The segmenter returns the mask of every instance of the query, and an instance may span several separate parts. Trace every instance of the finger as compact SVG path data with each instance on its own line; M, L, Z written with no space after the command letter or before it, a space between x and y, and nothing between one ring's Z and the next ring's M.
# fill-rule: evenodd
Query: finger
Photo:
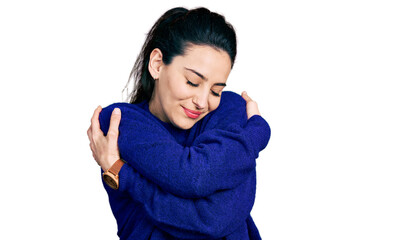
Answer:
M98 133L98 131L102 131L100 129L99 118L98 120L99 116L99 115L102 109L101 106L98 106L95 110L93 115L91 119L91 124L92 132L94 133Z
M95 143L94 142L90 142L89 145L92 152L95 153L96 152L95 149Z
M96 157L96 151L94 149L94 144L92 143L89 144L92 154L92 155L94 159L94 160L98 161L98 159Z
M246 91L243 91L241 95L244 99L246 102L252 101L252 100L248 95Z
M257 102L256 101L252 101L248 103L247 104L247 108L249 108L251 113L253 113L255 115L260 115L260 114Z
M97 164L100 166L100 165L94 153L92 155Z
M91 125L87 131L87 133L89 141L92 141L92 130Z
M92 155L94 159L97 163L99 166L100 164L95 151L94 150L94 145L92 144L90 144Z
M121 118L121 111L119 108L115 108L112 113L110 123L109 130L107 134L108 137L111 137L118 138L119 130L119 126Z

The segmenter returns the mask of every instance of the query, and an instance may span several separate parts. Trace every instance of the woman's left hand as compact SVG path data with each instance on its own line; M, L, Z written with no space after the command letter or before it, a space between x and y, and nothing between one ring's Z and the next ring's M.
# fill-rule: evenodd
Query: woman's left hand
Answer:
M119 108L115 108L111 116L109 130L106 137L100 129L99 116L102 109L99 105L95 110L91 120L91 124L87 132L88 137L90 141L90 147L94 158L100 167L105 171L109 169L120 157L118 146L119 125L121 118L121 112Z
M257 102L251 99L251 96L250 98L245 90L241 95L244 99L246 101L246 105L247 117L249 120L252 116L256 115L260 115Z

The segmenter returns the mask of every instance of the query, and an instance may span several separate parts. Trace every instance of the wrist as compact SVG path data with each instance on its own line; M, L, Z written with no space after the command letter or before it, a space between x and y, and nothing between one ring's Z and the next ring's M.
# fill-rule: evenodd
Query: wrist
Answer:
M119 186L119 173L121 169L125 162L121 159L117 159L112 166L105 171L104 171L103 175L103 179L105 183L113 189L117 190Z
M104 172L108 171L116 162L117 161L119 161L117 160L121 158L116 156L114 157L110 157L103 161L102 160L103 164L100 165L103 171Z

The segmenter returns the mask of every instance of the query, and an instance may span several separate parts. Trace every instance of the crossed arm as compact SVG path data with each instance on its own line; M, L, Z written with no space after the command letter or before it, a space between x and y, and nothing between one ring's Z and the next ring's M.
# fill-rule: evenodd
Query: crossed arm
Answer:
M107 135L111 113L116 107L121 109L121 116L118 141L121 157L141 174L167 191L178 196L186 198L196 198L208 196L216 191L234 188L243 182L255 167L255 160L258 156L259 151L266 147L269 137L269 125L259 116L254 116L246 120L244 100L227 95L227 97L217 110L207 117L199 128L198 136L190 146L184 146L176 142L172 135L159 123L147 116L143 110L132 105L124 103L113 104L103 110L100 115L100 123L102 131ZM230 109L234 109L226 113Z
M93 156L95 160L98 164L104 171L110 168L119 157L120 157L119 152L117 141L119 134L119 127L120 123L121 115L120 109L116 109L111 117L110 127L109 128L108 133L105 137L103 133L100 129L99 116L102 109L99 105L95 110L91 119L91 124L87 131L87 134L90 142L89 145L91 149ZM258 108L257 103L250 98L244 91L242 96L246 102L246 110L248 119L255 115L260 115Z
M143 204L147 213L161 229L175 236L182 237L192 236L197 237L198 235L206 237L222 236L234 229L247 218L254 202L255 190L255 159L259 151L264 148L269 138L265 138L265 145L253 149L252 145L260 145L259 142L255 142L260 134L259 129L255 129L262 118L249 116L252 122L250 130L250 119L244 127L238 124L230 124L222 129L217 129L212 126L223 127L219 123L209 125L215 122L215 117L206 123L207 132L202 132L190 148L181 146L168 136L161 134L150 139L154 140L141 143L150 147L154 145L159 148L166 145L166 148L182 150L180 155L170 155L170 150L164 154L152 155L136 153L131 154L132 149L145 149L135 141L127 145L122 142L130 141L134 135L126 136L125 131L120 130L119 147L124 159L128 161L129 165L125 165L120 173L120 190L129 193L134 200ZM109 164L102 163L110 157L114 161L119 158L117 142L119 123L122 116L113 114L111 118L109 130L103 142L98 144L100 149L104 142L105 150L104 155L92 149L95 159L105 171ZM226 146L234 142L242 151L233 156L233 159L224 154L220 157L214 155L223 153L224 149L209 148L205 151L205 146ZM125 129L136 126L129 121L125 120L125 114L120 124ZM229 172L231 180L222 184L220 177L224 176L224 169ZM156 165L167 167L168 175L162 174L162 170L152 169ZM244 130L256 133L251 136L240 138ZM224 165L233 161L237 163L230 167ZM154 148L146 148L150 154L154 152ZM143 157L143 161L133 161L141 156ZM146 164L148 160L155 161L154 164ZM183 182L182 179L185 173L189 174ZM199 197L195 199L186 199L186 197ZM106 132L108 123L102 129ZM200 176L193 180L193 174ZM179 161L177 165L172 161ZM159 173L155 175L148 172ZM93 148L97 144L93 142ZM117 136L113 135L116 130ZM217 181L218 185L212 183ZM227 139L222 141L217 139Z

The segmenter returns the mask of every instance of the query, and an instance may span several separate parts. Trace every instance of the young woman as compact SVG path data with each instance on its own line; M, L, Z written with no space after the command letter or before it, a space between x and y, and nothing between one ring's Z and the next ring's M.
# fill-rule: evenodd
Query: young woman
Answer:
M223 91L236 56L236 36L233 28L223 17L204 8L188 10L184 8L174 8L167 11L154 25L148 34L144 45L129 78L136 80L135 89L130 93L130 103L115 103L103 109L99 107L95 110L88 133L93 156L102 169L105 188L109 196L110 204L118 225L118 236L122 239L262 239L250 215L255 198L256 177L255 172L255 160L268 143L270 135L270 128L264 119L260 116L257 105L245 92L240 96L231 92Z

